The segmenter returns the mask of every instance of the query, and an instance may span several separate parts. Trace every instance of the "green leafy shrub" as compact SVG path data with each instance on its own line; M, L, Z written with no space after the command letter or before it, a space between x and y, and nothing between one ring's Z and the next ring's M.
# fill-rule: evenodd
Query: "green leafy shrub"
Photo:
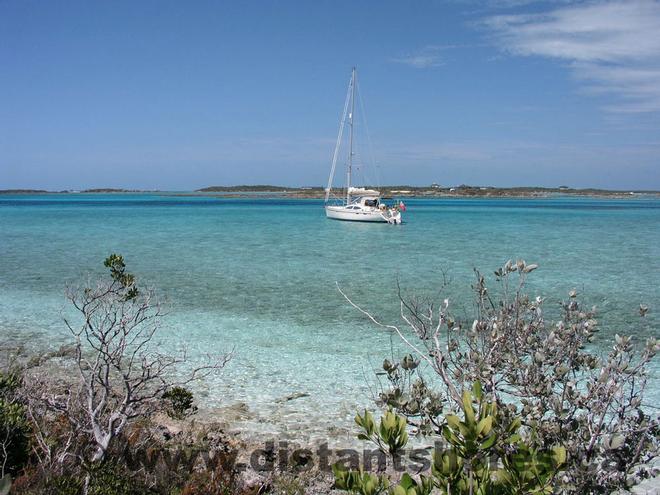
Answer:
M125 289L124 300L128 301L136 298L139 292L139 290L135 284L135 275L126 272L126 266L122 255L112 254L104 260L104 266L110 269L112 279L120 284Z
M13 493L24 495L145 495L160 493L151 489L140 475L130 471L122 464L118 463L115 460L89 466L70 466L63 472L57 473L38 465L16 481ZM87 491L84 490L87 481Z
M442 435L447 443L447 449L434 452L431 476L420 475L418 481L406 472L397 484L392 486L386 477L363 472L349 470L340 465L333 466L336 488L361 495L375 495L383 493L394 495L429 495L435 488L447 495L515 495L524 493L549 494L553 491L552 483L559 471L566 464L566 449L561 446L545 449L535 448L525 441L519 430L521 426L520 418L510 419L499 413L496 401L486 399L479 382L475 382L472 393L466 390L462 395L462 418L454 414L445 414ZM377 429L370 413L356 416L356 423L363 429L358 438L372 441L382 450L394 456L406 446L408 438L400 429L405 423L405 418L388 411Z
M153 492L146 487L132 479L123 466L110 462L106 462L101 464L92 466L88 471L81 470L78 474L64 474L49 480L44 480L33 489L32 493L43 495L80 495L84 493L88 495L145 495ZM89 482L85 493L85 480L88 475Z
M147 489L134 481L127 473L126 469L122 466L111 462L105 462L101 464L93 466L89 473L90 478L87 495L143 495L149 493Z
M389 480L384 476L378 476L367 472L350 470L339 464L334 464L333 471L335 478L335 488L363 495L375 495L386 492L390 485Z
M193 403L194 398L192 393L187 388L177 386L169 389L164 393L162 397L166 404L166 411L169 416L175 419L182 419L198 410Z
M391 411L387 411L381 419L379 428L377 429L371 413L365 410L364 416L356 415L355 422L363 429L364 433L359 433L358 438L362 440L369 440L377 444L381 450L386 451L391 455L396 455L407 445L408 437L405 418L398 416Z
M30 426L26 414L24 405L18 400L17 391L21 383L20 374L13 372L0 372L0 480L7 475L16 475L28 459L29 453Z
M83 491L84 483L80 478L68 475L63 475L55 478L50 482L46 493L56 495L80 495Z

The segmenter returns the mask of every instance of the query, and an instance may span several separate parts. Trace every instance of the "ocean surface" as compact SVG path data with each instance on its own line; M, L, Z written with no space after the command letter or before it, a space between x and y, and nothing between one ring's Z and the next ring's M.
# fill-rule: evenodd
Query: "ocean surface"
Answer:
M169 353L186 347L192 363L202 363L204 356L234 350L236 356L222 373L193 386L199 401L206 408L223 408L236 416L235 428L263 435L275 434L296 439L352 437L351 424L357 407L374 407L370 399L378 386L373 373L392 351L390 334L375 327L345 301L336 287L387 323L398 322L397 279L404 293L449 299L456 313L470 315L475 267L483 271L495 287L493 271L511 258L541 265L529 278L529 293L544 296L549 319L570 290L575 288L588 303L598 306L601 329L596 345L600 352L606 352L615 333L632 334L640 341L651 335L660 337L660 200L637 198L627 200L559 197L539 199L408 199L403 226L327 221L320 200L233 198L155 194L0 195L0 349L21 345L27 350L55 349L70 340L61 317L69 311L64 295L65 287L89 275L104 275L103 259L111 253L121 253L139 281L155 287L168 308L159 343ZM647 403L660 403L657 361ZM639 317L640 302L652 308L645 320ZM444 279L450 285L439 294Z

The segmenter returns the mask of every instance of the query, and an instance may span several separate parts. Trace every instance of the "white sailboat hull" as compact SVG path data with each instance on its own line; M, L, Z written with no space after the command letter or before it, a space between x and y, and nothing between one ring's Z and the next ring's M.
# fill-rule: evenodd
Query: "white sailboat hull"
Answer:
M325 209L327 218L348 221L370 222L393 223L401 223L401 217L400 213L391 214L388 212L383 212L378 209L366 210L350 210L343 206L326 206Z

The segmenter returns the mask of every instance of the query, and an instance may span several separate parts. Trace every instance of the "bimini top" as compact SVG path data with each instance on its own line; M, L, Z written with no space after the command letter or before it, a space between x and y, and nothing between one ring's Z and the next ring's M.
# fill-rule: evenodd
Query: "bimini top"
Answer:
M354 187L349 187L347 192L351 195L362 196L380 196L380 192L376 190Z

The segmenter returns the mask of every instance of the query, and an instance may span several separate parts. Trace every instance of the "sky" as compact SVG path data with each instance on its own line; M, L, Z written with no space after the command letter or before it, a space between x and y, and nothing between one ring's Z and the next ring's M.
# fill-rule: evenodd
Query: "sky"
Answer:
M382 184L583 187L660 190L660 1L641 0L570 2L548 2L517 0L323 1L72 1L0 0L0 189L29 188L56 190L101 187L173 190L190 190L212 185L269 184L292 186L318 186L326 184L351 70L356 65L362 104L356 122L360 169L368 181ZM343 144L339 168L347 161Z

